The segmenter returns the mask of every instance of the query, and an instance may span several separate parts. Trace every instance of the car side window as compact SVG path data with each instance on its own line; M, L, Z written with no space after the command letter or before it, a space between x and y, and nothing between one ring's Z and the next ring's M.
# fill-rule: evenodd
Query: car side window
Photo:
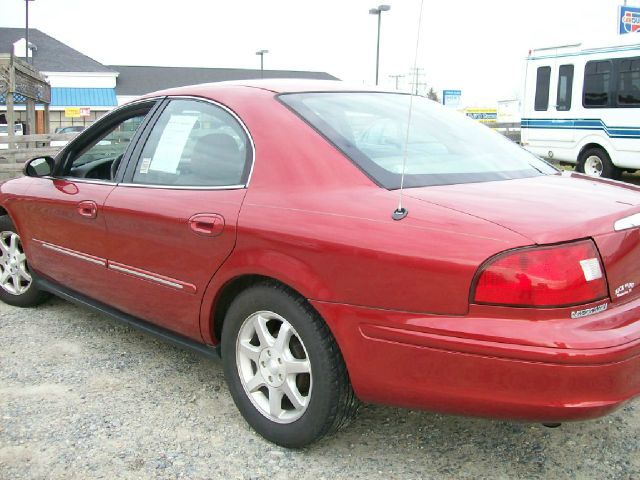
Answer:
M245 185L248 174L251 151L247 136L243 128L233 115L221 107L204 101L179 99L171 101L160 116L145 145L133 175L133 184L189 187L213 187Z
M122 158L131 140L142 123L149 110L142 112L138 111L117 123L106 126L104 131L91 139L87 144L82 146L77 152L72 152L65 164L63 176L112 181Z

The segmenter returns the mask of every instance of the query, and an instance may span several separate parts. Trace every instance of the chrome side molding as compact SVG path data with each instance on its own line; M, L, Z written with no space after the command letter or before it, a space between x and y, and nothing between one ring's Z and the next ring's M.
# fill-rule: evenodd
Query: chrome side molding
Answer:
M110 270L125 274L178 290L192 294L196 293L197 287L193 284L137 268L122 264L103 258L81 252L33 238L32 240L47 249L58 253L86 261L90 263L104 267Z
M63 247L56 245L34 238L33 241L38 243L43 247L50 250L82 260L104 267L108 266L107 265L107 260L102 258L87 254Z

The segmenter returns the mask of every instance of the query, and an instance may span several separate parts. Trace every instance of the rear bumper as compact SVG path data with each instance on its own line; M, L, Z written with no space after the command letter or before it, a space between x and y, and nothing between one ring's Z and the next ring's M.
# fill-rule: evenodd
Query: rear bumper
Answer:
M606 415L640 393L640 300L576 321L568 318L525 320L521 318L491 318L485 315L489 309L471 308L473 316L457 317L429 316L318 302L311 302L329 324L342 350L355 392L362 401L458 414L545 422L587 419ZM523 317L531 313L520 309L517 314Z

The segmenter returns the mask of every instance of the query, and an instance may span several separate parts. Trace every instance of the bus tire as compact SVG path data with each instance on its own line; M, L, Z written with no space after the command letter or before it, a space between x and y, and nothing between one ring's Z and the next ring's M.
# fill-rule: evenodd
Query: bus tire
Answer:
M601 177L613 179L618 179L621 175L621 170L614 165L606 151L604 149L597 147L592 147L583 151L578 160L577 169L580 172L593 177Z

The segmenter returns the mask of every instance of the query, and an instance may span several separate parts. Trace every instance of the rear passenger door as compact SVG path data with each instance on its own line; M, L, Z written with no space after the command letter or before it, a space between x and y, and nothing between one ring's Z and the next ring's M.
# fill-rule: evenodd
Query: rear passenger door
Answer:
M247 130L236 116L223 106L209 101L186 98L178 98L167 101L155 124L147 128L146 141L141 142L128 165L123 182L117 185L104 205L107 228L111 303L123 311L173 330L195 339L200 339L199 314L203 293L212 276L232 251L236 238L236 224L253 160L253 149Z

